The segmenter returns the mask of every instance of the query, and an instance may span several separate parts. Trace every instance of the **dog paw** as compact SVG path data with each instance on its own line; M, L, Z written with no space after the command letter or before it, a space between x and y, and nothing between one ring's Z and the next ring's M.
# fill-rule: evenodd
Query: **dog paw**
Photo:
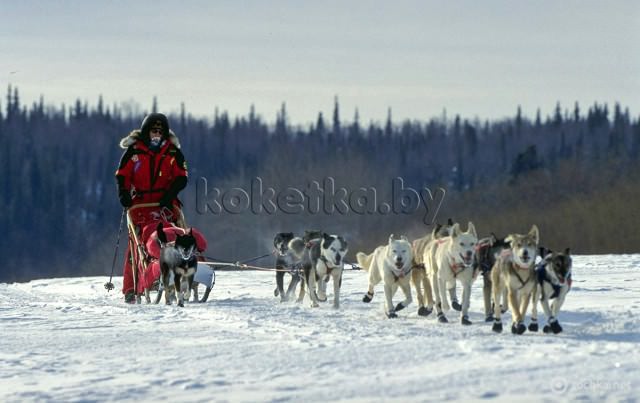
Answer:
M528 329L528 330L532 332L536 332L540 329L539 328L537 321L533 321L529 324Z
M278 295L280 294L278 289L276 289L278 288L274 289L274 296L276 297L280 296Z
M507 307L503 307L502 304L500 308L502 314L504 314L508 311Z
M438 322L443 323L448 323L448 319L445 317L443 313L439 313L441 314L438 314Z
M391 311L387 313L386 316L391 319L393 318L397 318L398 317L396 313L394 312L396 311Z
M451 304L452 308L457 311L461 311L462 310L462 306L461 305L458 301L454 300Z
M421 316L428 316L432 313L433 309L433 308L424 307L420 307L418 310L418 315Z
M555 321L550 323L550 326L551 330L554 334L558 334L559 333L563 330L558 321L557 320Z
M401 310L405 308L405 305L401 302L396 305L395 310L396 312Z
M494 314L489 314L487 317L486 315L485 322L493 322L495 319L493 315Z
M547 334L552 332L551 327L549 325L545 325L543 328L543 333Z
M501 333L503 330L503 326L501 322L496 322L498 321L494 322L494 323L492 327L492 331L496 333Z
M317 296L318 301L322 302L326 302L327 301L327 297L325 293L317 293L316 298Z
M177 306L178 305L180 307L184 307L184 303L182 302L178 302Z
M526 327L523 322L520 322L512 324L511 332L514 334L520 335L524 333L526 331Z
M468 318L467 314L461 317L461 324L464 325L471 325L472 323Z
M368 293L363 297L362 301L365 303L368 303L372 301L373 297L373 293L366 292Z

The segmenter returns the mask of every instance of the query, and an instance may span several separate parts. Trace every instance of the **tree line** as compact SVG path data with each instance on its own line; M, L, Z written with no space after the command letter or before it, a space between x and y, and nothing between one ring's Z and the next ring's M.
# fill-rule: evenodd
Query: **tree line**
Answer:
M421 221L425 213L417 211L405 214L290 215L278 212L270 215L240 214L198 214L197 178L205 177L210 185L225 189L246 186L257 176L270 186L282 189L332 177L345 188L373 187L387 191L393 178L401 177L409 187L446 190L446 196L438 212L437 221L446 221L445 214L459 220L481 220L481 236L491 231L507 231L521 221L523 230L546 214L556 215L552 240L566 240L581 253L632 252L637 235L629 234L623 242L607 244L597 232L573 236L576 206L595 205L593 218L587 209L578 221L592 232L626 229L630 212L623 216L606 211L606 205L595 207L606 193L607 205L625 209L628 200L638 189L637 171L640 142L640 120L620 105L594 104L583 110L577 103L568 109L557 104L549 115L525 116L518 106L512 118L491 121L442 116L424 120L394 121L391 109L383 123L361 123L357 111L349 122L343 119L337 97L330 119L320 112L315 122L307 126L292 125L284 103L271 124L251 107L246 116L232 116L216 109L209 118L193 117L183 105L179 113L168 115L172 129L178 136L189 165L190 183L182 195L188 222L202 230L210 241L208 254L233 261L265 253L275 232L316 228L348 235L351 250L368 249L385 240L390 232L417 236L431 229ZM0 281L21 281L39 277L109 274L121 211L115 188L114 173L122 152L117 143L133 129L138 128L146 112L123 105L106 105L100 96L95 106L79 100L69 107L46 104L43 98L29 106L21 103L18 88L9 86L3 108L0 104L0 143L4 145L0 179L0 225L5 235L0 238L0 250L5 258ZM148 112L159 110L155 98Z

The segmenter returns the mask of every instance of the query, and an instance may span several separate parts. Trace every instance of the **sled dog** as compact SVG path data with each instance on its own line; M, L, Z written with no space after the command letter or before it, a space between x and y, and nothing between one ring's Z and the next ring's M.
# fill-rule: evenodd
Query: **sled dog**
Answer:
M412 248L407 238L403 236L398 241L391 233L387 245L377 247L370 256L360 252L357 253L357 259L358 263L361 267L369 272L368 280L369 284L367 293L363 298L363 302L368 303L371 301L374 295L374 288L379 282L384 281L385 311L388 318L397 318L396 312L401 310L408 306L412 301L410 285L413 255ZM399 286L405 295L405 300L399 303L394 307L392 299Z
M311 306L315 307L319 306L318 301L326 301L326 286L329 280L333 279L334 297L333 309L339 309L340 305L340 290L344 265L344 257L348 251L348 247L347 243L343 237L336 235L329 235L324 232L319 240L310 242L307 251L309 257L308 261L304 263L304 272L305 280L311 301Z
M475 279L474 275L473 264L476 246L478 240L475 226L470 221L466 232L462 232L458 223L454 224L450 231L450 235L439 240L433 240L425 251L424 258L429 267L436 305L437 315L439 322L444 323L448 322L444 312L449 311L449 304L447 300L447 291L455 288L456 280L462 284L463 288L461 312L461 323L466 326L471 324L468 315L470 300L471 285Z
M538 296L540 296L540 301L548 322L543 329L544 333L559 333L563 330L558 321L558 314L572 285L572 260L569 247L562 253L555 253L550 250L542 248L541 254L544 258L535 270L537 285L533 298L532 317L532 323L528 330L537 331L537 304ZM535 322L535 329L531 328ZM549 301L553 300L550 307Z
M185 299L189 301L191 289L193 285L193 277L197 269L196 244L196 240L190 229L185 235L178 234L173 242L169 243L163 229L162 223L159 223L157 229L157 236L158 242L161 248L160 257L160 264L162 281L165 295L165 301L167 305L171 305L171 297L175 292L178 306L183 307Z
M510 244L510 248L504 251L497 259L491 271L492 288L494 301L498 301L505 287L508 293L509 306L511 310L513 319L511 331L515 334L521 334L525 332L524 318L533 292L536 286L535 271L535 261L539 240L539 230L534 224L527 235L515 234L509 234L504 241ZM494 304L494 322L492 330L498 333L502 332L501 312L499 304ZM531 328L536 329L537 324Z
M302 279L302 260L304 247L304 243L302 239L294 236L293 232L281 232L276 234L273 241L276 255L275 269L276 271L276 287L273 294L277 297L280 296L280 301L285 302L289 300L291 296L295 291L297 285ZM284 277L287 272L292 276L286 292L284 289ZM304 293L304 283L301 289L301 293Z
M426 272L424 258L424 252L429 242L435 239L439 239L449 235L449 231L453 225L451 218L449 218L448 223L444 226L438 223L431 233L417 239L412 242L413 264L411 275L411 283L415 289L418 305L418 315L423 316L428 316L433 310L433 299L432 288L429 277Z
M494 309L492 305L494 302L492 298L492 291L491 270L502 251L509 248L509 244L504 241L504 238L500 238L492 233L489 237L483 238L479 240L475 257L474 269L479 271L483 278L483 294L485 318L485 322L493 322L494 318L493 313ZM507 306L506 288L499 303L502 313L506 312Z

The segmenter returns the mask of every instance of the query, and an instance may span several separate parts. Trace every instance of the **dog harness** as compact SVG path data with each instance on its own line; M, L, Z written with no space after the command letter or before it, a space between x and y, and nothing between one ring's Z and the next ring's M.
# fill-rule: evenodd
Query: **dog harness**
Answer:
M396 282L401 278L403 278L410 274L413 269L413 265L409 265L407 270L406 271L402 269L399 270L394 267L391 270L394 277L394 281Z
M548 299L553 299L559 296L559 294L562 288L562 285L553 283L549 277L546 271L546 261L541 261L536 267L535 271L538 284L539 283L541 287L544 282L546 282L550 284L554 290L552 294ZM565 278L565 280L570 290L572 282L571 277L571 270L570 269ZM541 288L541 298L544 297L544 289L542 286Z

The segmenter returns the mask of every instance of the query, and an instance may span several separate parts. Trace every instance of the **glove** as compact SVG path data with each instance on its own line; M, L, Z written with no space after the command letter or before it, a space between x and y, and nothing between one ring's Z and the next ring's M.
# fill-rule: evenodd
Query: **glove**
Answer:
M174 198L173 194L169 193L171 192L166 192L162 197L159 202L160 207L165 207L170 209L174 208L172 202Z
M186 187L187 181L187 177L177 177L165 193L164 193L159 202L159 205L162 207L172 208L173 206L172 201L176 199L179 192Z
M119 199L121 204L124 208L128 208L132 206L132 199L130 194L127 190L123 189L120 189L119 194Z

